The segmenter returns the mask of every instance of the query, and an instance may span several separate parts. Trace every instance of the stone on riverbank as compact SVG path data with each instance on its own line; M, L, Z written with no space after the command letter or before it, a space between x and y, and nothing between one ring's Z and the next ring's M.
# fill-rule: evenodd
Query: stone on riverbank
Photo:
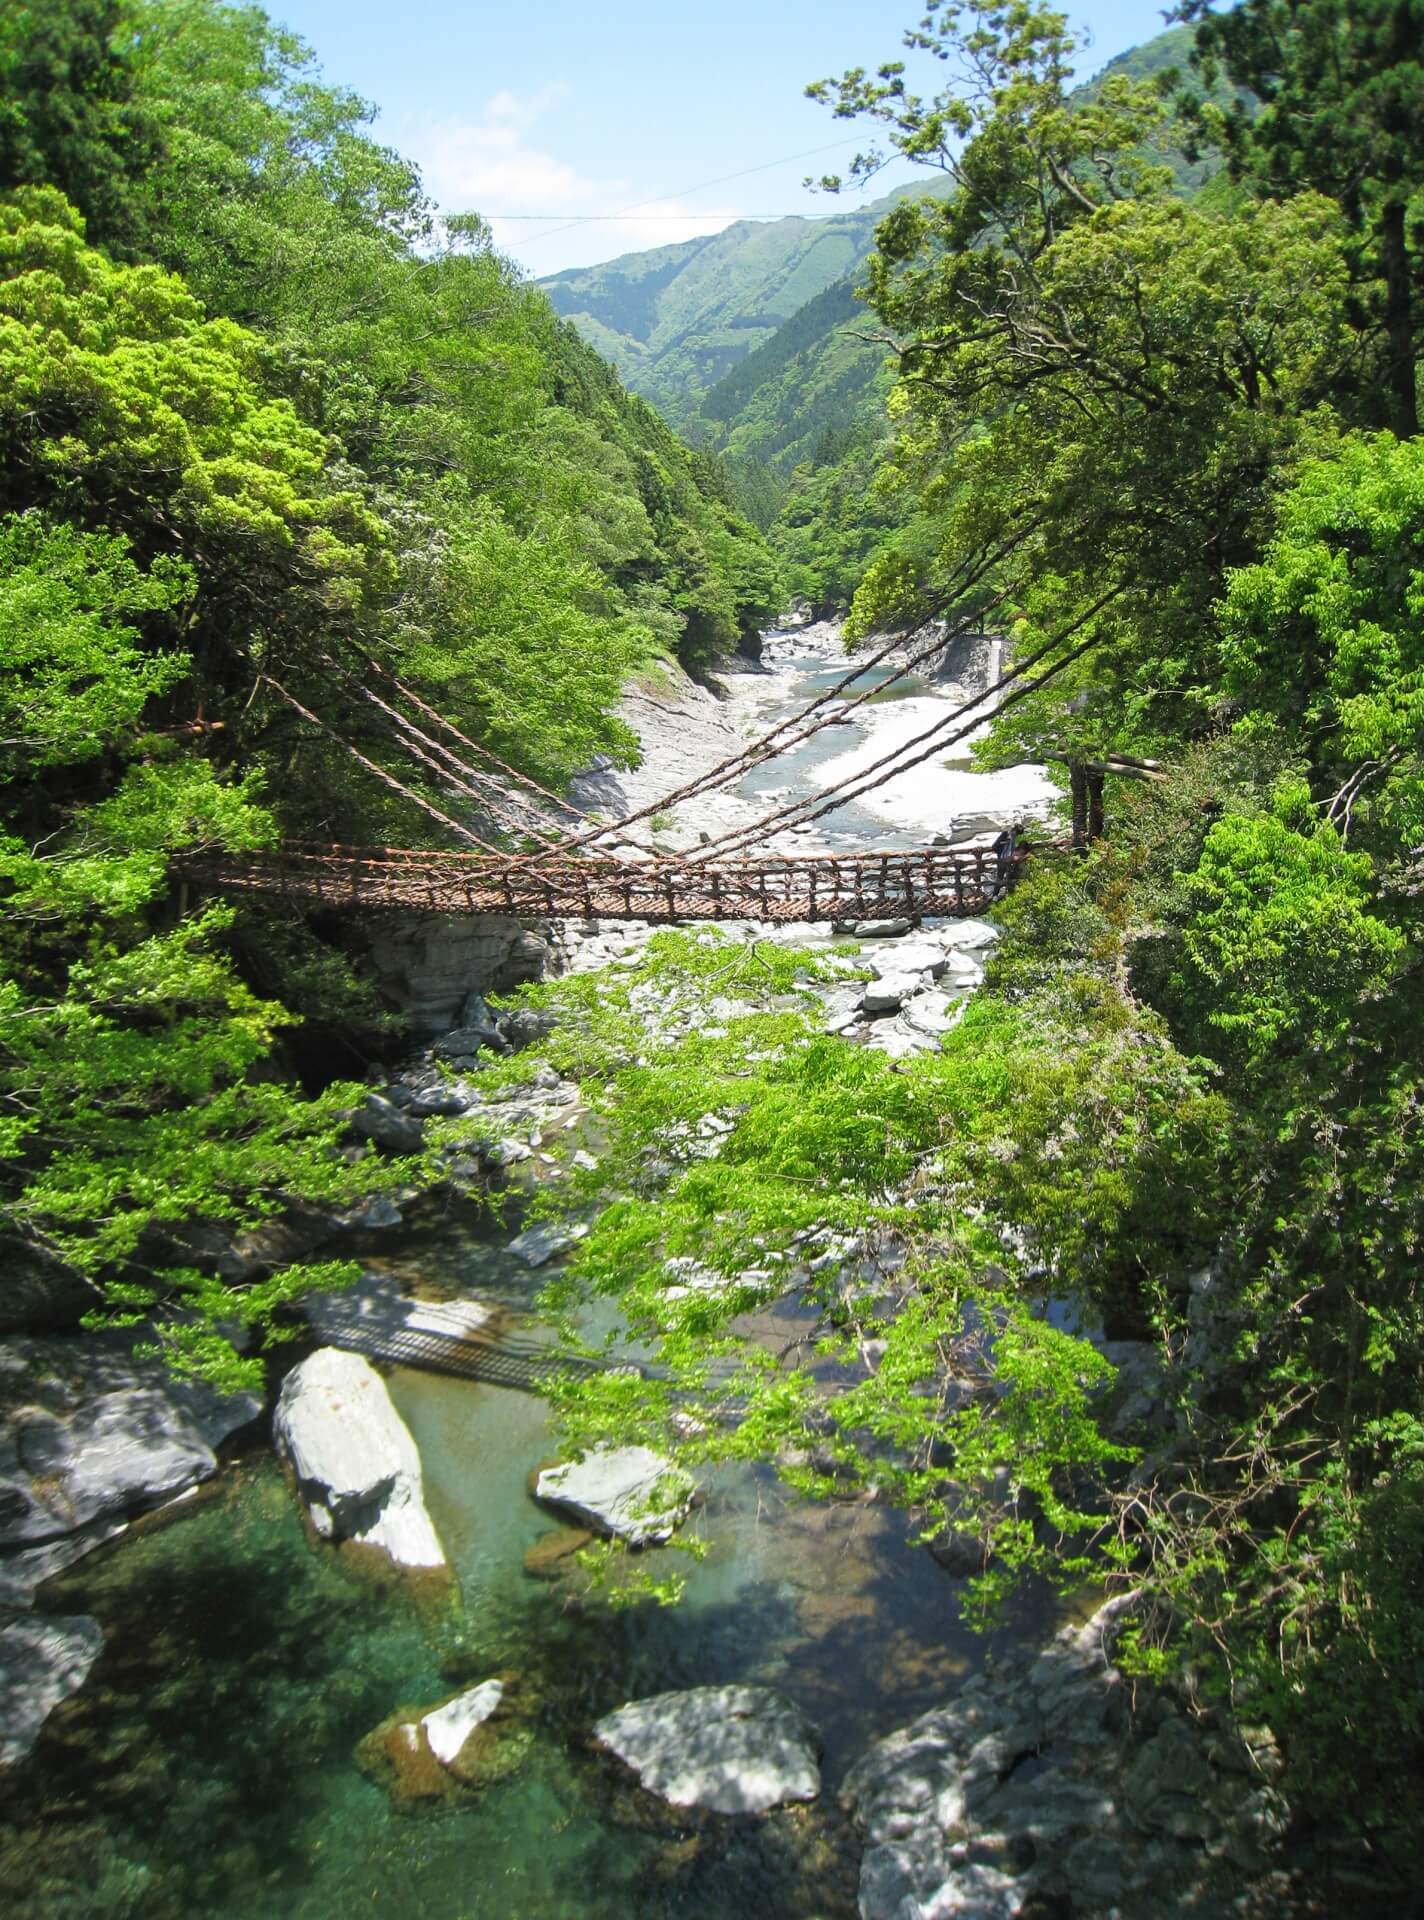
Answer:
M353 1133L387 1152L398 1155L418 1154L423 1142L423 1129L419 1121L408 1117L394 1102L379 1093L368 1094L362 1107L353 1114L350 1122Z
M993 945L1000 937L998 928L982 920L966 918L946 920L934 923L934 935L944 946L966 952L983 950ZM928 924L923 931L929 932Z
M546 1222L541 1222L528 1227L508 1243L506 1251L531 1268L539 1268L566 1251L588 1232L587 1224L579 1223L567 1228Z
M0 1770L25 1759L33 1749L43 1725L53 1709L83 1685L103 1646L99 1623L89 1616L41 1617L29 1613L0 1617Z
M917 993L922 983L919 974L888 972L866 984L862 999L863 1010L869 1014L896 1011L904 1001Z
M865 957L878 977L883 978L893 974L914 974L928 973L936 975L944 971L948 963L943 947L920 940L900 940L883 950Z
M820 1791L819 1739L814 1727L797 1706L776 1691L754 1686L725 1686L666 1693L629 1704L596 1723L594 1737L636 1773L643 1787L673 1805L730 1814L764 1812L781 1805L814 1799Z
M0 1546L25 1547L72 1536L96 1521L128 1515L171 1498L216 1471L215 1444L256 1417L262 1405L253 1394L222 1395L199 1383L178 1381L158 1362L136 1358L122 1336L90 1335L79 1338L17 1338L3 1348L7 1364L0 1382Z
M317 1535L332 1542L353 1541L380 1551L398 1568L445 1569L446 1557L425 1505L421 1464L415 1443L391 1400L383 1380L362 1356L324 1347L294 1368L284 1383L274 1419L274 1441L278 1452L291 1465L299 1493Z
M847 923L836 923L837 931L842 924L848 924L848 929L857 939L894 938L910 932L913 922L907 918L881 918Z
M633 1547L665 1543L690 1512L695 1487L687 1475L662 1456L645 1447L596 1448L580 1460L540 1471L535 1488L536 1497L600 1534L621 1539Z
M954 1914L997 1920L1028 1911L1070 1911L1081 1920L1101 1920L1118 1913L1173 1920L1222 1920L1236 1912L1241 1870L1266 1871L1284 1826L1285 1806L1263 1775L1217 1761L1221 1732L1197 1727L1165 1697L1139 1693L1137 1723L1130 1727L1126 1686L1109 1660L1109 1641L1123 1603L1111 1603L1086 1623L1065 1628L1033 1659L1011 1660L987 1678L969 1680L952 1700L877 1744L847 1775L841 1794L865 1835L859 1896L862 1920L933 1920Z

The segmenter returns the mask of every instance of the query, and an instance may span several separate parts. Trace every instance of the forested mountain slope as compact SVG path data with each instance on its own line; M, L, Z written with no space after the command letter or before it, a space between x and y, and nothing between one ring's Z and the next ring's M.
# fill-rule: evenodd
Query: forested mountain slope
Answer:
M902 198L950 191L947 183L927 174L924 180L853 208L829 200L821 218L737 223L715 235L618 257L606 263L547 276L539 282L555 308L613 363L625 381L679 424L696 415L725 427L738 419L751 396L800 354L856 316L852 289L872 250L877 224ZM1144 80L1187 65L1193 30L1177 26L1116 57L1081 92L1089 97L1109 74ZM1173 159L1183 184L1196 183L1205 169L1188 165L1174 148ZM792 431L794 393L777 410L783 434ZM868 356L862 384L874 374Z
M872 490L888 438L885 405L895 377L885 332L857 296L882 218L907 198L948 194L950 182L928 171L922 184L898 190L865 207L812 221L742 222L711 238L637 254L541 281L556 308L617 365L624 378L681 423L690 440L726 455L742 506L766 529L791 568L791 584L824 611L847 604L871 556L891 531L906 531L913 513L892 489ZM1201 91L1187 71L1194 31L1177 26L1116 57L1073 98L1092 102L1109 78L1152 81L1173 71ZM1210 175L1212 160L1187 160L1178 134L1162 129L1152 147L1171 167L1178 191L1192 192ZM1211 96L1229 102L1232 90L1218 81Z
M653 401L677 424L696 412L700 397L825 290L852 277L873 249L875 228L898 194L815 219L795 217L772 222L741 221L715 235L619 257L603 265L549 276L539 283L556 310L611 360L627 383Z

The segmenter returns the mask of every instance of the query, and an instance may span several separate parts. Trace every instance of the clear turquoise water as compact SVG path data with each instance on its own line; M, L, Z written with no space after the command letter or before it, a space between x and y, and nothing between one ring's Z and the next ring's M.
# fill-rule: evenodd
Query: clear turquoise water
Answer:
M391 1388L421 1448L431 1508L458 1575L458 1590L432 1597L372 1584L306 1537L283 1477L265 1457L228 1467L204 1493L50 1584L47 1609L95 1612L106 1630L106 1650L87 1687L52 1718L32 1763L12 1778L0 1816L0 1913L36 1920L180 1920L347 1920L352 1914L418 1914L421 1920L620 1920L743 1915L831 1920L854 1914L854 1849L832 1789L866 1744L942 1698L987 1651L956 1625L950 1582L878 1508L787 1506L769 1478L738 1470L710 1483L700 1524L714 1545L680 1608L614 1612L523 1574L522 1555L552 1524L527 1496L527 1473L551 1452L541 1403L518 1393L404 1371ZM626 1700L663 1689L732 1680L777 1684L803 1704L825 1733L827 1791L819 1807L741 1823L658 1815L586 1741L593 1720ZM457 1805L400 1814L353 1763L355 1744L400 1703L424 1704L508 1668L536 1679L541 1695L533 1755L515 1777ZM508 1297L515 1277L479 1242L444 1229L408 1237L422 1267Z

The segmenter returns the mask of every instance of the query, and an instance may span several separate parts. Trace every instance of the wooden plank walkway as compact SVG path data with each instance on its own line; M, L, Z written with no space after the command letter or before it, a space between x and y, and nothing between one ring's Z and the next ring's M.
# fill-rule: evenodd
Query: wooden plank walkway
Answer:
M1002 896L1016 879L1027 856L984 847L807 855L715 862L695 858L637 861L559 856L521 861L471 852L288 846L244 856L196 856L180 864L195 879L223 890L280 895L338 908L537 918L637 919L654 923L742 919L774 923L977 915Z

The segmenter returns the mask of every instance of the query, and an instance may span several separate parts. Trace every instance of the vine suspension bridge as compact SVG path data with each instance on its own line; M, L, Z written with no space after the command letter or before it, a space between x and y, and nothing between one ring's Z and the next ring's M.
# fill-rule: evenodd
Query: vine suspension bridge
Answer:
M338 909L393 909L449 915L633 919L654 923L718 920L788 923L976 915L1009 890L1028 856L1007 833L991 845L783 854L766 851L763 842L790 827L809 824L967 738L994 710L1029 695L1093 643L1071 648L1040 674L1032 671L1073 632L1069 630L914 736L825 792L790 803L681 855L662 854L627 839L628 827L731 784L830 725L840 725L889 683L907 676L969 628L966 622L914 647L899 638L851 664L847 674L800 711L694 779L613 823L595 819L472 741L402 681L368 658L351 670L331 659L328 685L353 706L373 711L391 742L505 843L496 845L361 751L266 671L259 682L318 733L462 843L458 848L411 849L288 842L266 852L194 854L183 864L193 879L226 891L256 892ZM858 693L851 691L867 670L891 662L889 679Z

